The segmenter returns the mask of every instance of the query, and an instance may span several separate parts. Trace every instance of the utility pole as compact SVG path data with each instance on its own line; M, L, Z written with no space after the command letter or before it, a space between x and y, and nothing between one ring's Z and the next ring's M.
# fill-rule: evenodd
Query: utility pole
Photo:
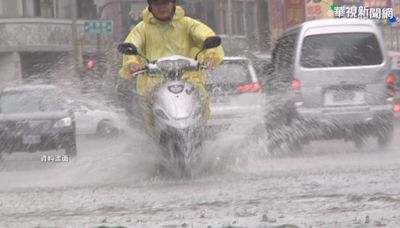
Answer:
M102 51L101 44L102 42L101 37L101 33L97 33L96 36L96 53L97 58L96 61L97 63L95 67L96 67L96 74L100 75L103 72L100 72L102 65L103 64L102 59L104 59L102 56ZM105 8L113 4L119 3L128 2L127 0L115 0L106 3L98 8L97 16L97 20L100 21L102 20L102 15Z
M97 65L96 63L95 68L97 76L100 76L101 72L100 71L100 67L104 63L102 63L101 59L103 59L101 55L102 55L101 44L101 33L97 33L96 36L96 47L97 51L96 58ZM104 9L107 5L111 5L109 3L105 3L107 4L101 6L98 8L97 19L98 20L100 21L102 18L102 14Z
M72 32L72 37L73 53L75 76L79 76L80 72L80 59L79 43L77 27L77 0L72 0L71 10L72 20L72 28L71 26Z
M116 4L128 3L133 4L138 3L142 3L145 1L141 0L114 0L110 1L105 3L105 4L98 7L97 18L98 22L102 20L102 15L105 9L106 8L111 5ZM101 43L102 45L101 33L97 33L96 36L96 49L97 63L95 67L97 68L96 71L98 75L100 72L100 65L104 64L105 63L101 63L101 59L105 59L102 56L102 52ZM73 0L75 1L77 0Z

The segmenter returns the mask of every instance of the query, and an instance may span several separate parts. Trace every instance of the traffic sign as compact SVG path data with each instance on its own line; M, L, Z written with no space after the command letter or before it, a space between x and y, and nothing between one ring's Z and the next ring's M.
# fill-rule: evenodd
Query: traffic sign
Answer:
M113 29L113 21L111 20L92 20L88 21L84 21L83 28L84 33L112 33Z

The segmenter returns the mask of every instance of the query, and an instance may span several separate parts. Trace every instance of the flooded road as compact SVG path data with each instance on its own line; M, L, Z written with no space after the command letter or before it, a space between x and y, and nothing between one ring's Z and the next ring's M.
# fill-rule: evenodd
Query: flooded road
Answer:
M215 163L208 172L193 180L179 180L155 175L156 149L141 132L133 129L130 133L117 139L100 139L78 138L79 157L63 163L46 163L40 162L41 153L5 155L1 164L0 181L0 227L69 227L282 227L400 227L400 150L394 145L386 151L379 151L374 140L368 140L366 148L358 152L352 143L345 143L341 141L319 141L306 146L302 154L291 154L285 151L272 157L265 149L265 144L262 140L254 139L236 146L237 138L224 137L208 144L207 154L215 154L236 151L237 158ZM400 136L396 130L395 139Z

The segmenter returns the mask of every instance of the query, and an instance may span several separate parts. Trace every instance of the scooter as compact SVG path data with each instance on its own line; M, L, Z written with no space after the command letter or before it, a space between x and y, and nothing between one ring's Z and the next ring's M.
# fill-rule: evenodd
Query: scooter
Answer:
M144 68L132 74L134 77L145 72L150 76L162 76L164 79L155 89L152 95L151 110L154 121L154 139L159 146L162 152L162 166L180 177L193 177L196 173L197 168L196 165L199 164L204 134L203 108L201 104L200 96L193 84L186 80L182 79L183 74L188 71L198 71L206 69L197 60L197 56L204 50L217 47L221 44L221 38L217 36L207 38L204 42L203 47L196 55L194 59L178 55L163 57L157 60L150 61L138 52L137 48L131 43L123 43L118 46L118 50L122 53L128 55L136 55L141 57L147 61Z

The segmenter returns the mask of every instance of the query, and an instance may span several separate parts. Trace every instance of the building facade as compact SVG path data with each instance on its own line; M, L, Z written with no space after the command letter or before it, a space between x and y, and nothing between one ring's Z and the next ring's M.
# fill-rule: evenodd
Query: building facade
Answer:
M73 1L57 0L0 0L0 72L2 72L0 79L0 85L4 85L8 82L28 78L37 75L46 74L59 65L73 65L75 60L71 54L76 44L80 54L96 50L97 42L97 38L95 34L85 33L83 29L83 23L87 20L94 20L98 19L98 11L99 7L111 1L81 0L77 0L75 10ZM117 14L118 7L110 5L102 14L106 17L110 17L110 12ZM105 40L114 39L113 34L105 34ZM75 27L77 32L76 37L73 37L73 31ZM77 20L72 20L75 13Z
M214 29L223 39L223 45L227 54L233 55L251 51L268 52L271 44L269 28L268 0L186 0L181 3L183 3L185 10L188 15L205 23Z
M189 15L193 15L198 17L198 19L206 23L214 29L223 39L224 48L228 54L238 54L250 51L258 51L265 52L269 50L270 46L268 11L267 0L206 0L197 3L197 16L195 13L195 3L191 3L185 4Z
M0 86L7 82L23 79L38 75L45 75L59 65L74 65L75 61L79 63L80 68L85 68L84 61L85 56L92 55L97 57L102 56L102 61L108 63L107 72L115 75L119 65L120 57L115 48L116 44L122 42L132 27L140 21L140 13L147 5L147 0L76 0L76 9L74 9L74 1L58 0L0 0L0 69L2 73L0 77ZM177 0L178 4L183 5L188 16L193 17L209 25L223 38L223 44L227 54L235 54L250 51L268 51L270 47L270 42L268 12L268 0ZM111 20L113 24L112 32L97 34L85 31L83 27L87 20ZM78 50L80 56L72 55L74 48ZM77 15L75 21L73 15ZM73 30L77 31L75 36Z
M256 50L261 51L268 51L270 47L268 4L268 0L176 0L177 4L182 6L185 10L186 15L201 21L214 29L215 32L223 38L223 45L228 54L234 54L243 52ZM132 4L126 3L121 10L123 16L122 19L122 28L128 33L130 28L139 21L138 18L139 13L146 7L145 3L141 8L141 4Z

